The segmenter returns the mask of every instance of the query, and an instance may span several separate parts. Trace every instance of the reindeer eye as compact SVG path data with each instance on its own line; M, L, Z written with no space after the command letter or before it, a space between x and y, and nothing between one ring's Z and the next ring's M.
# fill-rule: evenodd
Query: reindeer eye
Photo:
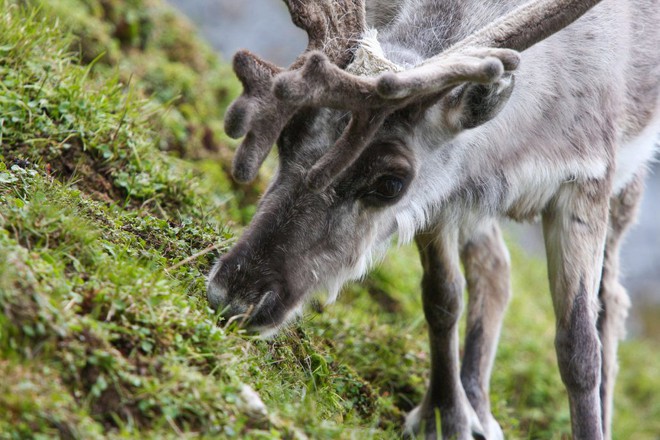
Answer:
M379 179L373 187L371 191L368 192L368 195L378 197L384 199L394 199L400 194L404 187L404 183L398 178L389 176Z

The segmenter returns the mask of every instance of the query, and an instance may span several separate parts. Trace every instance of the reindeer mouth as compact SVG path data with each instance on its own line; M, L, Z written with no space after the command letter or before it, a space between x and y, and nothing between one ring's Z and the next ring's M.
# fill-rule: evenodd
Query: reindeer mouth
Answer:
M275 284L271 285L256 301L246 301L240 297L231 297L224 288L214 283L210 283L207 294L209 302L212 308L218 311L223 321L221 325L225 328L238 328L251 335L256 335L264 338L272 336L295 316L300 314L302 301L295 301L286 288ZM253 297L257 295L247 295L246 297Z

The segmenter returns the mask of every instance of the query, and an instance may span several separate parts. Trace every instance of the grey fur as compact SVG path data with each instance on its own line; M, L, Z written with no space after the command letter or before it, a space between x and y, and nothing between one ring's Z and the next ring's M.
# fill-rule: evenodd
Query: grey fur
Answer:
M402 1L400 0L368 0L366 3L366 14L367 22L371 27L379 29L386 28L391 25L399 13Z
M511 32L511 10L532 10L521 23L543 23L543 9L517 9L523 1L445 0L404 0L394 3L399 14L367 7L367 19L380 28L379 40L387 58L409 72L372 78L353 77L334 67L322 53L307 54L295 68L276 77L274 90L266 86L276 74L254 82L275 107L288 109L278 143L280 167L243 238L220 261L210 275L208 295L211 305L233 315L246 315L248 325L262 332L274 331L298 311L311 292L327 288L332 299L346 280L361 277L380 256L395 234L402 243L417 237L424 264L424 310L429 323L432 359L431 383L423 402L407 419L410 433L425 428L425 438L436 438L434 416L440 411L443 438L502 438L502 432L490 413L488 383L503 313L509 296L508 258L495 222L504 215L518 220L543 218L550 282L557 322L556 346L560 371L569 397L575 439L609 439L617 344L622 335L629 299L618 281L618 249L621 237L634 217L646 165L653 157L660 125L660 0L603 0L579 20L521 53L520 66L507 68L507 56L477 56L501 69L479 85L474 75L438 91L423 80L438 74L418 65L475 57L459 41L502 41L500 36ZM457 323L462 307L461 289L466 283L469 292L466 352L459 370ZM308 172L322 161L331 168L312 191L306 186ZM237 134L255 127L238 117L230 121ZM265 102L245 95L244 108ZM522 50L536 37L529 37L515 46ZM587 8L589 2L556 3ZM467 284L460 272L460 260L465 268ZM567 21L558 18L553 26L562 27ZM341 138L346 148L334 149ZM428 87L436 93L416 93Z

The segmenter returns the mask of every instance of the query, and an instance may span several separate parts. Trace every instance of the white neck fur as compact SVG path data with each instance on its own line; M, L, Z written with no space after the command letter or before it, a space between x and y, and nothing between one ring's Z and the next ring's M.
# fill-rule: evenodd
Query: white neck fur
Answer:
M359 76L369 77L378 75L385 72L400 72L405 70L403 67L387 59L380 44L377 39L377 29L369 29L363 37L360 45L357 49L355 53L353 62L346 68L346 72Z

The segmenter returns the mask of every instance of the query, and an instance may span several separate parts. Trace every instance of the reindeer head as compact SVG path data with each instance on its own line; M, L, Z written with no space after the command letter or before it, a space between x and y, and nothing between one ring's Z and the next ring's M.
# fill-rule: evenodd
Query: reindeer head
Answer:
M539 2L523 7L439 55L407 70L384 58L366 27L364 0L285 0L296 25L306 30L310 39L307 51L286 71L244 51L234 57L234 70L244 86L244 93L233 103L226 115L226 132L234 138L246 136L236 154L232 171L236 181L252 181L273 144L277 143L280 163L276 176L260 202L256 216L237 244L216 264L209 277L207 298L213 308L224 310L228 316L242 315L253 329L264 332L276 329L299 309L311 292L326 289L333 300L344 282L362 276L374 260L379 258L396 232L403 241L411 239L416 229L423 227L434 207L420 201L434 188L429 183L427 156L463 131L480 125L495 117L511 95L514 85L512 74L519 62L518 52L503 47L523 50L584 13L557 2Z

